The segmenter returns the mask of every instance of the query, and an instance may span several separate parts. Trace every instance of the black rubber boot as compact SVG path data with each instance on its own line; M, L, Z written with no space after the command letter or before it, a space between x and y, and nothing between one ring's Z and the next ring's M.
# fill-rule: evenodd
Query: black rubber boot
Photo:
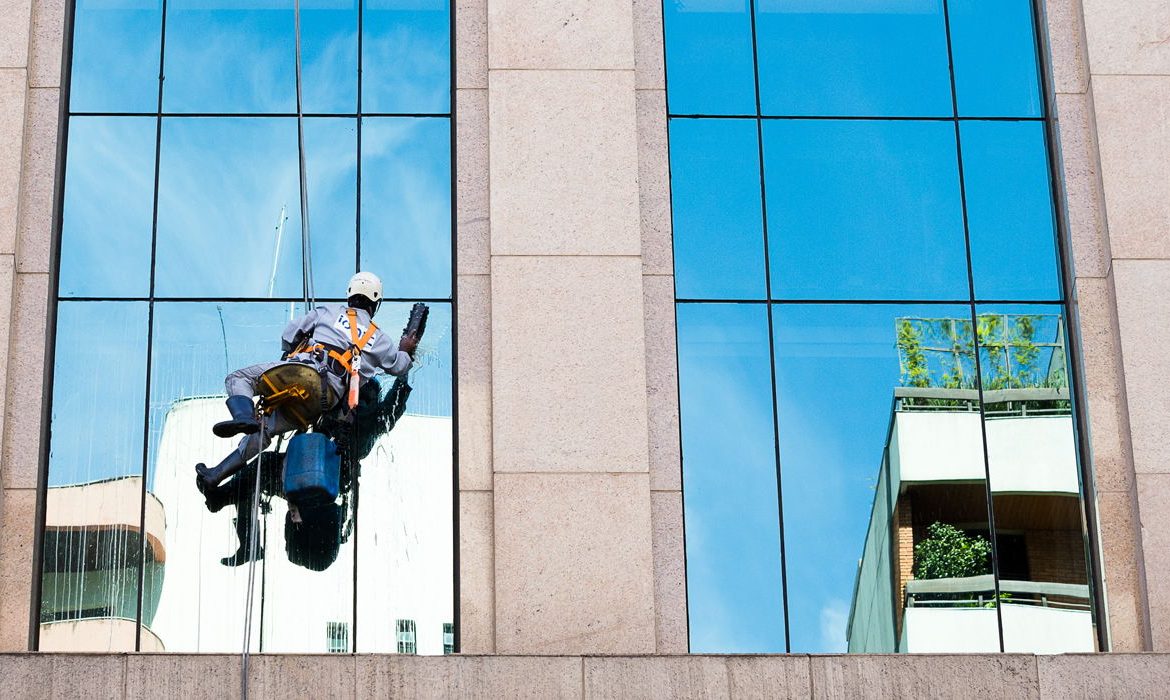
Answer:
M248 507L237 506L237 517L235 521L235 526L238 542L237 551L232 555L220 559L221 565L229 567L239 566L250 561L248 556L249 542L252 535L252 529L256 523L252 520L250 505L252 499L248 498ZM262 545L257 541L255 561L260 561L265 557Z
M212 431L217 437L226 438L242 433L251 434L258 432L260 427L255 415L255 410L251 398L244 396L231 396L226 399L226 404L232 416L231 420L219 422L213 426Z
M215 486L210 485L204 481L201 475L197 474L196 481L197 489L205 496L205 505L210 513L214 513L219 512L225 506L233 502L234 489L229 487ZM200 467L207 471L206 466L201 464L197 466L197 473Z
M214 468L209 468L203 463L196 464L197 482L200 492L207 496L209 491L240 470L245 466L246 462L238 450L234 450Z

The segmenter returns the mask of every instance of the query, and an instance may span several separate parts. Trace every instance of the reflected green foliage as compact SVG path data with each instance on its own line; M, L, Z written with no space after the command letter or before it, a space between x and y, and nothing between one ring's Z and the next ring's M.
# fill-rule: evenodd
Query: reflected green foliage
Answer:
M969 577L991 573L991 543L984 537L977 535L968 535L953 525L936 522L928 527L928 537L914 546L914 576L919 579L935 579Z

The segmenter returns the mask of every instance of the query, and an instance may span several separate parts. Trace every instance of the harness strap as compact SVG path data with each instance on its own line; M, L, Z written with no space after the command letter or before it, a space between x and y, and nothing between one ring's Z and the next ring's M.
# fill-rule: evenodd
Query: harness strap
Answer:
M342 353L321 343L310 344L307 339L287 356L292 357L299 354L311 353L321 350L326 351L328 357L336 361L347 373L351 372L351 361L355 349L360 353L369 342L377 330L376 325L371 321L366 331L362 336L358 337L358 330L356 310L347 308L352 346Z

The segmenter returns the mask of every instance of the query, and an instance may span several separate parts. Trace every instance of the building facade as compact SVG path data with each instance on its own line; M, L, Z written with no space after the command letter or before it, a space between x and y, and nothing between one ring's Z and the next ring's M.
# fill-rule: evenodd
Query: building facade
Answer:
M646 1L307 4L304 106L281 31L271 67L229 39L249 21L291 27L292 3L228 4L243 17L216 26L216 3L87 3L10 0L0 6L0 293L4 349L0 527L0 650L106 652L4 655L5 681L25 690L47 674L63 696L80 675L112 693L156 694L196 676L239 680L237 626L183 608L194 578L209 604L244 606L248 568L220 564L241 528L228 512L203 516L181 465L220 448L198 432L214 411L205 398L224 368L257 360L310 286L325 300L355 267L385 268L395 303L423 299L433 306L435 343L402 424L383 439L384 501L410 495L412 505L361 521L320 577L292 584L317 599L353 602L309 616L310 634L272 614L296 606L275 581L310 575L285 561L258 590L271 617L255 627L250 687L590 695L848 693L865 689L942 694L1148 693L1170 679L1166 658L1118 652L1170 652L1170 468L1164 458L1170 271L1170 138L1162 127L1170 100L1170 15L1159 1L889 2L879 11L843 0L828 12L804 2ZM980 568L928 576L920 559L946 528L991 550ZM232 202L254 203L265 236L236 240ZM381 561L408 600L362 592L374 579ZM970 657L803 656L844 652L988 652ZM347 79L314 78L315 59L336 48ZM121 10L159 32L121 29L93 18ZM297 167L325 173L309 183L310 210L298 208ZM977 15L981 6L1017 19L1010 32ZM112 143L135 164L119 170L102 151ZM133 43L155 46L150 60L127 62ZM460 658L411 661L394 655L453 652ZM297 235L301 216L314 222L312 246ZM722 400L720 390L738 383L754 389ZM212 531L220 543L184 559ZM1086 658L1032 653L1111 651ZM272 500L274 534L287 514ZM421 26L411 45L394 31ZM819 245L838 231L852 245ZM101 210L112 195L135 205ZM423 487L410 465L429 466Z

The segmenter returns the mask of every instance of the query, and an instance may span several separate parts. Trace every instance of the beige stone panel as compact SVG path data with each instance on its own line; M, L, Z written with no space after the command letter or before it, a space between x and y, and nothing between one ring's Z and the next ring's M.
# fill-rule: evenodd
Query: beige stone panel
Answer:
M585 697L589 700L659 698L731 698L726 659L719 656L659 656L655 657L615 658L586 658L584 662L584 676ZM777 688L773 697L787 697Z
M1170 153L1170 76L1102 76L1094 76L1092 82L1111 249L1114 258L1170 258Z
M1125 392L1115 293L1112 277L1104 278L1079 278L1076 282L1075 295L1084 379L1093 471L1097 492L1127 492L1133 490L1134 478L1128 409Z
M497 474L495 496L496 600L496 649L498 653L545 654L649 654L655 651L654 593L648 475L644 474Z
M1084 16L1088 45L1091 74L1149 74L1170 75L1170 5L1162 0L1083 0Z
M488 135L488 94L486 90L461 89L456 91L456 160L457 188L456 192L457 240L457 274L488 274L490 270L490 230Z
M463 656L431 657L392 655L357 656L357 681L358 697L447 698L581 698L581 659L574 657Z
M727 656L730 689L732 698L795 697L808 697L812 694L809 657L801 655L750 656Z
M493 495L485 491L461 491L459 495L460 512L459 517L460 551L459 555L460 635L460 654L489 654L494 652L494 626Z
M687 614L685 550L684 546L682 492L651 492L652 513L655 601L656 654L686 654L689 650Z
M1126 698L1131 700L1165 698L1170 682L1170 658L1157 655L1109 655L1078 654L1074 655L1046 655L1037 657L1041 697L1052 698Z
M0 651L21 651L28 650L31 594L32 590L36 516L36 489L5 489L0 512Z
M490 277L461 275L457 277L458 305L457 315L458 341L459 473L459 490L490 490L492 485L492 389L491 298Z
M29 83L34 87L57 87L61 85L62 71L62 46L66 8L65 0L32 0L32 35L30 47L29 70Z
M1 477L4 488L37 488L40 453L43 363L46 344L46 314L48 302L48 274L17 274L15 286L15 299L11 337L4 424Z
M0 654L0 698L20 698L24 700L47 700L52 697L51 681L53 656L26 654Z
M647 471L648 445L642 280L638 257L497 257L493 259L492 310L493 463L496 472L609 471Z
M1137 493L1133 492L1099 493L1096 498L1098 518L1098 538L1105 582L1106 615L1110 633L1110 651L1130 652L1148 649L1150 635L1148 608L1146 604L1144 565L1137 508Z
M1078 277L1103 277L1108 273L1111 259L1108 230L1106 225L1100 163L1093 104L1091 94L1063 94L1056 97L1061 160L1066 202L1066 208L1074 271Z
M258 698L290 698L294 697L325 698L355 697L357 656L342 654L295 655L258 654L250 656L248 674L248 696Z
M10 253L15 252L20 181L22 166L24 125L27 85L26 72L22 69L0 69L0 253Z
M636 85L638 89L652 89L661 90L665 89L665 65L662 5L661 0L633 0L634 46L636 77Z
M1138 474L1138 497L1142 531L1142 539L1152 635L1152 651L1170 652L1170 474Z
M640 251L636 110L632 71L492 71L489 79L491 239L493 255L638 255Z
M17 250L17 264L19 272L48 272L50 264L50 245L52 237L53 210L56 164L59 97L59 88L37 88L29 91L24 151L24 174L21 187Z
M1128 411L1132 434L1135 473L1170 473L1170 387L1170 305L1166 301L1170 296L1170 261L1138 260L1116 260L1114 270L1122 354L1124 365Z
M632 6L630 0L492 0L488 5L488 45L489 65L490 69L634 69L634 62Z
M878 698L959 698L1001 699L1039 698L1035 656L1024 655L843 655L810 657L813 698L873 697Z
M638 151L640 215L643 267L645 274L673 275L673 246L670 189L670 179L665 92L661 90L639 90L637 94Z
M487 12L488 0L456 0L454 20L455 24L455 71L456 89L469 88L486 88L488 76L487 57L487 47L488 29Z
M104 700L123 696L124 690L126 655L78 654L52 655L52 697L57 698Z
M1053 87L1056 93L1083 93L1088 87L1088 71L1086 55L1086 43L1081 0L1045 0L1043 4L1047 21L1049 53L1053 75Z
M30 22L32 0L4 0L0 5L0 68L25 68L28 63L28 53Z
M152 700L156 698L165 698L169 700L193 700L199 698L220 698L226 700L240 697L241 660L239 655L185 654L150 654L140 653L127 656L125 697L137 700Z
M673 491L681 490L681 458L674 291L674 277L643 276L645 320L647 388L650 472L652 490Z

